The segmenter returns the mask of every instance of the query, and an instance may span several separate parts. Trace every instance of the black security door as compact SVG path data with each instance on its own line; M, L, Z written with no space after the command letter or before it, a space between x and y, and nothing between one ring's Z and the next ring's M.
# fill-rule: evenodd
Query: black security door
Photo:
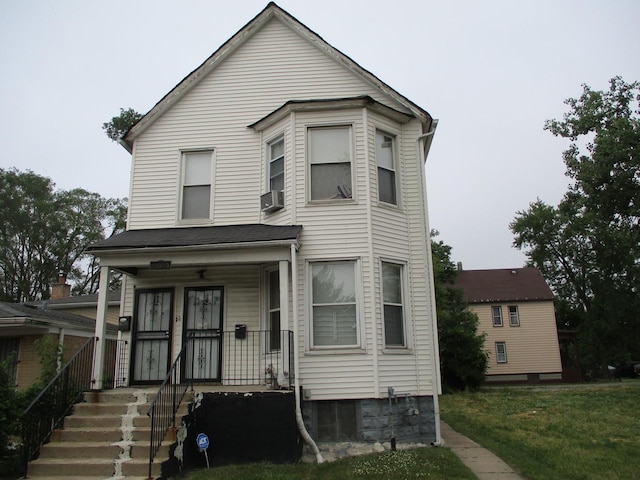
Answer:
M183 372L184 378L201 381L220 382L221 374L223 309L223 287L195 287L185 289L184 338L188 345Z
M133 335L134 342L132 368L132 375L133 383L142 384L162 383L167 374L170 363L170 350L173 303L173 289L154 289L152 290L138 290L136 294L136 300Z

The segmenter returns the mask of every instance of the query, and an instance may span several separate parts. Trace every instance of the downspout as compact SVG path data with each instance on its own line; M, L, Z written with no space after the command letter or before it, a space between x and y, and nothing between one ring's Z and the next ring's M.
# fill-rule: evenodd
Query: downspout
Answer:
M297 346L298 340L298 292L297 255L296 246L292 243L291 248L292 297L293 320L292 330L293 334L294 368L295 375L294 380L295 409L296 421L299 431L303 439L312 450L315 456L318 464L325 462L317 445L306 429L302 415L301 406L299 376L299 351Z
M435 300L435 294L433 280L433 264L430 235L430 228L428 220L427 184L425 167L428 154L438 122L435 118L432 122L430 131L417 137L417 141L418 159L424 158L424 161L420 163L419 167L423 169L424 215L427 242L427 270L426 274L431 276L430 300L432 323L432 344L433 352L432 363L433 392L435 439L433 446L442 446L440 422L439 397L441 389L440 383L439 360L438 331L437 333L437 314ZM424 140L424 149L419 148Z

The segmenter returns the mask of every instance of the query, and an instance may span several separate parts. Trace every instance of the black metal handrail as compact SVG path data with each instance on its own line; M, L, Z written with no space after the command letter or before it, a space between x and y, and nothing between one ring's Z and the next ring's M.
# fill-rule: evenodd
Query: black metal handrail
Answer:
M148 479L152 479L152 465L156 455L169 429L176 427L175 422L177 412L186 392L189 387L193 390L193 382L188 382L182 383L179 374L186 355L188 346L192 338L189 338L184 344L182 349L165 378L157 393L152 400L149 408L147 414L151 419L151 428L149 454Z
M54 429L62 425L65 417L76 403L81 399L84 391L91 387L93 357L95 338L91 337L85 343L31 403L23 413L21 418L22 442L22 459L25 476L27 471L28 463L38 455L40 447L46 443Z

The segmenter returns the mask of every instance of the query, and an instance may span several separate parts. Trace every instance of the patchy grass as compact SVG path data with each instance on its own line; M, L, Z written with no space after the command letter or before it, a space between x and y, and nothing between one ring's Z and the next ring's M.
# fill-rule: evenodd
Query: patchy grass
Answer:
M415 479L444 480L452 479L471 480L476 478L450 450L442 448L416 448L418 449L404 450L347 458L332 462L321 464L275 465L266 464L236 465L194 471L181 477L185 480L205 480L222 478L226 480L328 480L371 479L375 480L392 479L404 480Z
M640 380L632 380L610 385L586 385L547 387L497 387L485 388L481 392L446 395L440 401L442 419L459 432L466 435L495 453L530 480L602 480L640 479Z

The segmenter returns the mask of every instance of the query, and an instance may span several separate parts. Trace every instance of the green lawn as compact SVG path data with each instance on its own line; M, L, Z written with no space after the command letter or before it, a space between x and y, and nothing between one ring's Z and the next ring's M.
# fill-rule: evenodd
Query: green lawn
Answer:
M403 480L411 479L448 480L472 480L476 478L459 460L450 450L442 448L417 448L417 449L388 452L344 459L333 462L320 464L278 465L239 465L200 470L186 474L182 478L188 480L224 479L229 480L333 480L366 479L380 480L393 479Z
M478 393L443 395L440 402L442 419L448 423L457 431L466 435L492 451L530 480L556 479L579 480L602 480L640 479L640 380L636 379L612 385L588 385L553 388L545 387L498 387L486 388Z

